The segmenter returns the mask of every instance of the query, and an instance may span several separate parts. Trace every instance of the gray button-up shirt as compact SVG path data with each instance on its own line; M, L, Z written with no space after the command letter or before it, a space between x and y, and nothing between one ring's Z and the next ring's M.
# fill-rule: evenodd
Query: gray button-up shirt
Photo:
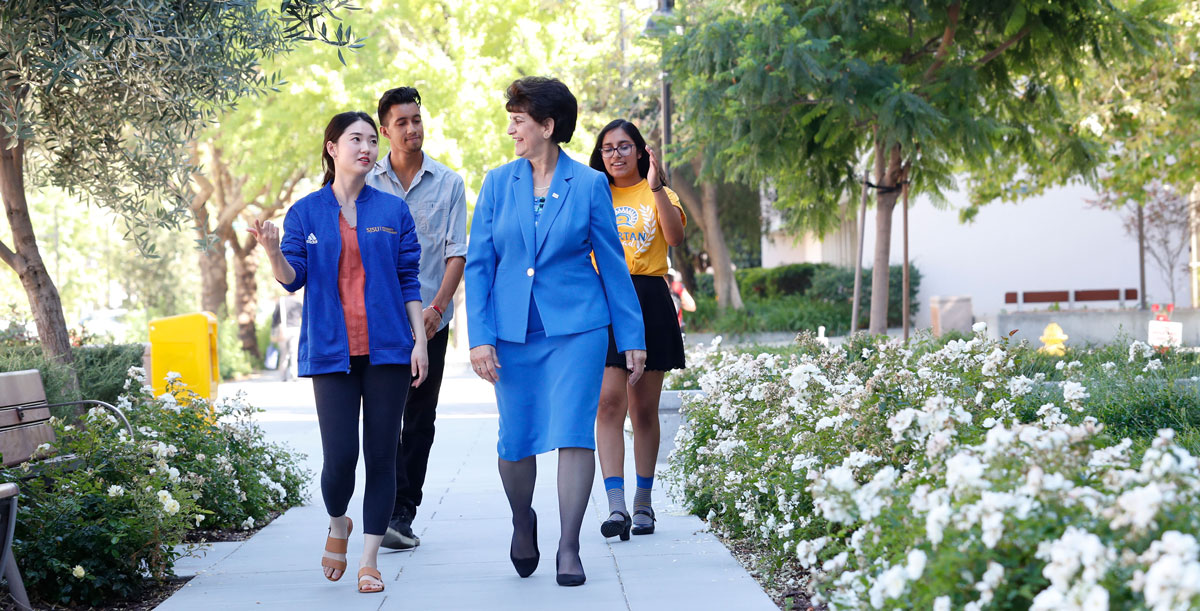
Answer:
M422 166L411 182L409 189L405 191L390 162L390 154L381 158L367 176L367 184L381 191L401 197L407 202L415 223L421 248L419 275L423 307L428 307L440 288L446 271L446 259L450 257L465 257L467 252L465 187L462 178L447 167L423 153ZM446 308L439 330L444 329L453 317L454 305L452 301Z

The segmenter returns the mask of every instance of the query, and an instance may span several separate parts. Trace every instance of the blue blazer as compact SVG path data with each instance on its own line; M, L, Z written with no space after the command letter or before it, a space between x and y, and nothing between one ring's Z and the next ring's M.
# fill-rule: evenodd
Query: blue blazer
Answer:
M282 284L290 292L305 286L301 333L298 350L298 375L306 376L349 371L349 346L338 283L342 245L339 225L340 207L329 184L292 205L285 218L281 249L286 259L296 272L294 282ZM406 301L421 301L418 275L420 248L414 223L407 204L400 198L364 185L356 201L357 215L356 233L365 277L364 295L368 332L370 363L375 364L410 364L414 339L405 308Z
M618 351L645 349L644 327L640 308L618 236L609 183L603 174L575 161L561 150L538 226L534 223L532 166L526 159L517 159L487 173L474 211L465 271L469 346L495 345L497 340L525 343L531 298L536 302L547 336L574 334L612 325ZM588 256L594 252L599 275Z

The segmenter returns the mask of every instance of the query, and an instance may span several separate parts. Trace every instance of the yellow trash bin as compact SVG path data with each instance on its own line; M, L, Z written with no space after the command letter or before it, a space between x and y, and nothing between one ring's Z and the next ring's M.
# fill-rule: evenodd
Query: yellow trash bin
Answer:
M166 388L166 374L177 371L188 388L201 396L211 400L216 398L219 379L217 336L218 328L216 316L207 312L201 312L151 320L149 324L149 338L151 346L151 379L155 394L162 394Z

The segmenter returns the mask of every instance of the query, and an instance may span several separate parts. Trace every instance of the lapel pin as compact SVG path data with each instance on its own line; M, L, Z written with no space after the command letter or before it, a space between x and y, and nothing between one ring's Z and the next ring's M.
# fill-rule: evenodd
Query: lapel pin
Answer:
M560 196L556 193L554 193L553 192L552 197L557 199Z

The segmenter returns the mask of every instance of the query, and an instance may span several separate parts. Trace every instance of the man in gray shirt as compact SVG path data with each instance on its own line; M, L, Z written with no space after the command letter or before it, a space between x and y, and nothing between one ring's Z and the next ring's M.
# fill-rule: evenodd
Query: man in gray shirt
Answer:
M461 177L422 151L424 135L420 95L415 88L401 87L386 91L379 100L378 113L382 135L390 142L390 151L368 174L366 183L374 188L404 198L415 222L421 249L419 274L425 331L428 339L429 371L426 381L418 388L410 389L397 456L397 487L395 505L382 545L391 549L409 549L421 544L411 525L421 500L428 459L434 436L435 413L443 374L449 331L448 324L454 312L452 297L463 275L466 251L466 207L464 183Z

